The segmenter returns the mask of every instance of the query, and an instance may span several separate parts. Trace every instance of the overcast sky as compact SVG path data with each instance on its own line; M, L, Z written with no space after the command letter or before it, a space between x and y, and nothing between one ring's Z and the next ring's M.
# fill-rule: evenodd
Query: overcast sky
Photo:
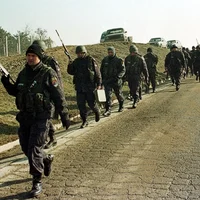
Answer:
M200 40L200 0L165 0L167 1L159 0L0 0L0 26L4 29L14 34L18 30L22 30L28 25L32 30L36 30L38 28L46 29L48 31L48 35L54 40L55 44L59 46L61 45L55 31L57 29L66 45L91 44L98 43L102 32L110 28L123 27L127 30L128 35L132 36L134 42L147 43L151 37L162 37L168 40L175 39L180 40L183 45L190 48L193 45L197 44L196 39Z

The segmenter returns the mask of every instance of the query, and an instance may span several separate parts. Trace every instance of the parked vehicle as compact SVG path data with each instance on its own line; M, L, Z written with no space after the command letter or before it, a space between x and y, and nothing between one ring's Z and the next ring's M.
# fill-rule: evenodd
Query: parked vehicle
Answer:
M101 34L100 43L101 43L105 42L105 38L107 33L107 31L105 31Z
M128 41L127 31L126 31L122 28L113 28L115 29L110 29L106 31L105 39L104 42L117 41Z
M176 45L180 50L182 47L182 45L180 41L178 40L171 40L167 41L167 48L169 48L170 49L172 45Z
M165 47L166 49L167 45L167 41L163 38L159 37L155 38L151 38L149 42L150 45L153 45L161 47Z

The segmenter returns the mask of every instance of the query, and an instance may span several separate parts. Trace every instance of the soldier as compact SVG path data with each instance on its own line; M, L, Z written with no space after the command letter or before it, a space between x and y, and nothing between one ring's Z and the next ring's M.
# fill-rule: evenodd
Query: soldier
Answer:
M106 109L103 115L105 116L109 116L111 114L111 110L112 98L111 100L112 94L112 90L113 90L117 98L119 103L119 107L118 112L122 112L123 110L124 98L122 93L122 89L123 81L122 79L125 74L125 67L123 64L123 60L120 58L116 56L116 52L114 47L110 47L106 50L108 50L108 56L105 57L102 61L101 65L102 83L105 88L106 98L105 109Z
M74 61L70 60L67 71L69 74L74 76L73 78L73 82L75 85L76 95L78 107L80 111L80 115L82 120L82 124L80 128L84 128L84 127L88 126L86 102L88 103L88 105L92 110L95 114L95 120L97 123L100 119L100 114L99 109L95 100L94 90L96 89L100 89L101 87L102 82L100 70L95 60L92 56L88 55L85 46L77 46L76 49L77 58Z
M33 177L33 186L30 195L34 197L39 195L42 190L42 185L41 180L43 171L45 176L49 176L51 171L51 166L53 159L53 155L46 155L43 150L49 129L49 122L51 115L51 102L53 101L56 108L59 112L63 126L67 129L69 128L70 124L67 106L65 98L60 86L56 72L42 63L41 61L43 54L42 49L37 45L31 45L26 52L26 56L27 62L24 68L19 74L15 84L10 83L9 76L2 76L1 80L8 93L16 98L16 105L20 112L17 114L16 118L20 126L18 132L20 144L23 152L28 158L30 169L30 173Z
M191 62L191 57L189 53L187 52L185 47L182 47L182 51L185 57L186 67L186 71L184 73L184 78L185 78L187 74L188 76L189 70L189 66Z
M184 54L180 51L178 49L176 45L172 45L171 50L166 56L165 61L165 67L166 71L170 71L170 76L172 76L172 77L175 82L176 87L176 91L178 91L180 87L180 81L182 70L186 68L186 64Z
M193 63L194 69L194 73L196 77L197 82L198 81L200 74L199 75L200 71L200 46L199 44L196 48L196 51L195 49L193 60L194 58Z
M131 45L129 49L130 53L125 59L126 73L127 78L129 87L131 92L131 96L133 97L133 108L136 108L139 101L140 93L139 95L140 90L141 78L143 73L145 80L145 82L148 83L148 80L149 76L147 66L145 61L143 57L138 53L138 49L135 45Z
M154 94L156 87L156 73L157 71L156 66L158 62L158 58L157 55L154 54L152 50L152 48L148 48L147 50L147 54L144 57L144 58L146 62L149 74L149 81L147 86L148 88L147 87L147 92L149 92L149 87L150 83L151 83L153 91Z
M59 65L57 61L52 57L45 54L45 50L47 49L46 44L41 40L36 40L31 44L35 44L38 45L42 48L43 54L42 58L42 62L53 69L54 69L57 74L58 78L58 80L62 89L63 89L63 85L61 73ZM49 140L47 144L46 144L44 148L47 149L51 147L51 146L55 146L57 143L57 141L55 135L55 128L52 121L50 121L50 125L49 132L48 137L49 135ZM52 119L55 113L56 116L57 114L57 110L56 112L53 108Z

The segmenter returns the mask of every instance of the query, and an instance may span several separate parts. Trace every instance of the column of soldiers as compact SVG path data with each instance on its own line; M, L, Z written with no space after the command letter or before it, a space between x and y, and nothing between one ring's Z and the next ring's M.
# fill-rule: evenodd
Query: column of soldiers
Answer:
M51 167L54 157L52 154L46 154L42 149L49 148L57 143L56 139L54 135L55 129L51 119L55 116L59 114L63 125L67 130L70 125L69 114L63 88L63 84L59 66L56 60L45 53L46 47L42 41L34 41L32 45L26 50L26 63L24 67L20 72L15 83L11 83L9 76L2 75L1 81L8 93L16 98L16 105L19 111L16 118L19 123L19 127L18 134L20 143L22 150L27 157L29 162L29 171L33 178L32 184L33 184L30 195L34 197L39 195L42 190L42 174L49 176L51 172ZM152 85L152 91L156 92L156 80L158 57L153 52L152 48L147 48L147 54L143 56L139 54L137 46L133 44L129 47L129 54L124 60L117 56L115 48L110 46L107 50L107 56L103 58L100 68L92 56L88 54L85 46L77 46L75 51L77 58L69 61L67 72L73 76L73 82L75 86L77 103L82 121L80 128L85 128L88 124L88 115L86 103L94 113L96 122L100 121L100 112L94 94L94 90L99 89L105 89L106 99L104 116L107 117L111 115L112 93L116 95L119 105L118 112L122 112L124 108L124 99L122 91L123 82L127 80L133 102L132 108L136 108L141 98L141 82L144 81L146 85L146 93L149 93L149 86ZM166 57L165 62L165 66L176 86L176 90L179 90L180 84L180 79L182 67L186 67L184 55L181 51L177 51L177 47L173 46L170 53ZM188 53L188 63L191 62L194 67L194 72L198 77L198 72L200 64L200 48L198 47L196 51ZM194 59L193 63L190 59Z

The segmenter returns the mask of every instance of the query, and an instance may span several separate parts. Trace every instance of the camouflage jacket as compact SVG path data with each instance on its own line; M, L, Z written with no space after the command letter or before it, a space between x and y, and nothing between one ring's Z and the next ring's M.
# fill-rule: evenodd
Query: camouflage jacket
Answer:
M101 67L102 81L104 85L111 84L121 85L122 83L122 78L124 77L125 73L125 67L122 59L116 56L112 57L107 56L102 60Z
M143 73L143 76L144 74L146 80L148 79L149 75L146 63L144 59L141 55L135 54L137 55L131 56L133 55L129 55L125 58L126 74L127 81L132 81L136 80L140 81Z

